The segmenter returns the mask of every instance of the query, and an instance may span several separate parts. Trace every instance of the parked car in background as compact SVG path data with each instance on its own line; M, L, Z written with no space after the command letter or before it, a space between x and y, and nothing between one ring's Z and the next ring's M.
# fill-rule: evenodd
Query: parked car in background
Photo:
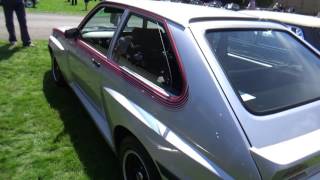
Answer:
M245 11L241 11L241 13L257 17L261 19L271 20L280 22L284 24L292 31L296 34L303 39L304 39L314 46L316 48L320 51L320 18L319 18L312 16L302 15L290 13L280 12L265 11L257 10L243 10Z
M293 7L297 13L298 12L299 14L312 15L312 16L316 15L317 12L320 11L320 1L318 0L278 0L278 2L281 2L283 8L284 7Z
M36 4L40 1L38 0L25 0L25 7L28 8L32 8L36 6Z
M320 118L320 54L280 23L266 21L233 11L187 4L158 1L110 0L98 4L84 19L77 28L63 27L54 29L49 41L49 49L52 59L52 78L59 85L67 84L71 87L93 119L104 138L118 156L124 179L154 180L162 179L281 179L320 178Z

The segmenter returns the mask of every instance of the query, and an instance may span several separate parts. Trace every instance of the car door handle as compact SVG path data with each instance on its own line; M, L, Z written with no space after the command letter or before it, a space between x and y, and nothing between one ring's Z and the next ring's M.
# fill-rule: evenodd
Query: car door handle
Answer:
M91 61L96 67L100 67L101 65L98 61L93 58L92 57Z

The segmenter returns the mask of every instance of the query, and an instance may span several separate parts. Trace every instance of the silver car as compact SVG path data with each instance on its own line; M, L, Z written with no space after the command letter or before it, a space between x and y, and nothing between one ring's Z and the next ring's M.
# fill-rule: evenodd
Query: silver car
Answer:
M251 15L257 17L261 19L266 19L280 22L286 25L289 29L295 33L301 38L305 40L316 48L320 51L320 18L311 16L297 14L281 12L266 11L258 10L244 10L239 12L249 15Z
M52 58L52 70L53 80L59 85L69 85L82 102L96 124L105 140L119 157L124 179L152 180L159 179L320 179L320 63L319 52L281 24L270 22L235 12L221 9L160 1L110 0L98 4L76 28L63 27L54 29L49 41L49 48Z

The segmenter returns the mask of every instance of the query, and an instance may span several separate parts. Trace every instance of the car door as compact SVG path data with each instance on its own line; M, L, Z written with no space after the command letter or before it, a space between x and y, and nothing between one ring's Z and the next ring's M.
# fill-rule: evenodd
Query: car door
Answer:
M97 8L87 20L79 26L80 37L76 39L72 42L73 48L71 48L69 59L73 81L76 86L85 96L94 107L102 112L101 90L100 86L101 80L101 76L99 75L101 63L106 55L112 39L116 31L122 15L124 11L117 8L101 6Z
M116 63L123 78L122 89L113 89L109 88L105 89L109 95L108 102L113 104L107 107L110 113L111 119L118 119L125 120L125 123L134 123L139 121L132 114L136 115L140 113L145 114L154 114L156 119L166 119L174 111L168 111L167 107L171 108L181 105L185 101L186 90L185 81L182 75L181 65L178 62L168 34L168 30L165 27L164 23L136 13L128 12L127 18L118 34L114 44L110 58ZM161 116L167 116L163 118Z

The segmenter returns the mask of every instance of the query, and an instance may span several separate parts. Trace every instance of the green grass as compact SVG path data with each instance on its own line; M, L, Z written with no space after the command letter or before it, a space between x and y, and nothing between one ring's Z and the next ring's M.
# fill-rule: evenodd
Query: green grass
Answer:
M90 1L88 5L88 11L84 11L85 6L83 0L78 0L78 4L75 6L71 6L71 5L70 1L68 4L67 0L40 0L36 7L37 8L27 8L27 11L30 12L43 12L50 13L69 14L77 14L84 15L88 13L98 2L101 2L99 0L95 1Z
M119 172L115 157L111 150L98 132L92 121L70 89L57 87L51 80L50 73L50 61L46 41L36 41L36 47L32 48L27 48L17 47L16 49L9 51L8 46L2 41L0 41L0 179L115 179L119 179Z

